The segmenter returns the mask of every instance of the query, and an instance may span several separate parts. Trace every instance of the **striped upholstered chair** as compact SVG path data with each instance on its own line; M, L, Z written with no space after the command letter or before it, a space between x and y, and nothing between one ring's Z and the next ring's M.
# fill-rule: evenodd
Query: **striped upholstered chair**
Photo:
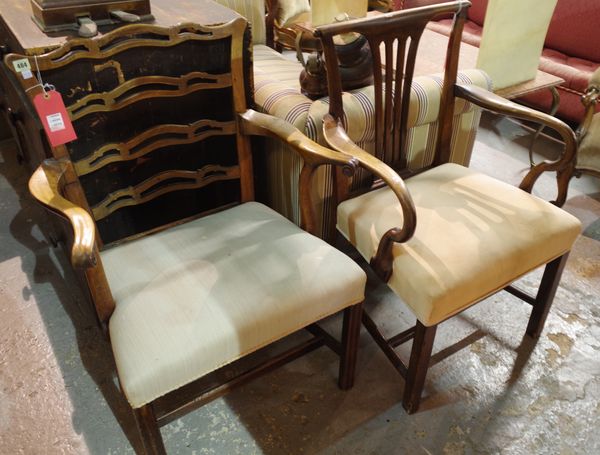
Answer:
M215 0L233 9L248 19L252 25L255 93L254 98L256 109L286 120L312 139L324 145L321 129L322 119L328 110L328 98L313 101L301 93L299 79L302 65L293 59L286 58L267 45L267 33L265 25L265 0ZM438 124L437 117L441 94L442 77L431 76L415 78L412 89L407 158L411 169L417 169L431 164ZM285 145L272 140L267 147L267 184L268 204L273 208L296 223L300 224L300 209L296 182L303 162ZM351 139L366 150L372 152L374 148L374 96L372 87L366 87L343 94L347 130ZM481 111L470 103L458 103L455 110L456 119L452 143L451 161L468 166ZM330 171L325 167L319 170L314 198L317 204L317 222L323 236L332 229L332 206L328 202L331 198L333 185ZM469 70L458 75L461 83L474 85L491 90L491 82L483 71ZM360 174L354 177L353 186L358 189L364 181ZM291 16L290 12L279 12L282 17ZM279 1L281 6L287 3Z

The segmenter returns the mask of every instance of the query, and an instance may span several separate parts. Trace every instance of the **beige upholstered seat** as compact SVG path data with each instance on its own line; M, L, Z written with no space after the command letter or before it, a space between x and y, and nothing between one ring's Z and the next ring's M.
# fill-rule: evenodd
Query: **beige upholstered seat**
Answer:
M376 17L317 27L316 34L322 40L329 87L329 114L323 118L323 136L331 147L356 160L364 171L374 174L367 194L354 191L347 177L338 171L336 185L338 229L370 263L374 271L409 307L417 319L415 326L390 336L365 311L362 323L405 380L403 405L410 414L418 410L438 325L494 293L504 289L533 306L525 334L536 340L542 332L572 245L580 231L580 221L556 206L530 194L536 181L545 171L555 171L559 189L574 161L576 141L574 133L567 125L552 117L515 104L469 83L457 73L461 34L469 2L453 1L390 13ZM513 117L539 122L554 129L564 141L566 147L558 159L534 165L524 177L518 188L466 168L452 158L457 124L457 113L472 104ZM445 60L444 82L440 86L439 103L423 113L438 118L436 140L426 166L413 167L407 144L411 142L412 101L413 76L420 38L427 23L445 15L454 17ZM341 80L334 37L346 33L361 33L369 42L374 64L375 120L375 149L372 154L352 137L352 126L346 122ZM538 266L546 266L535 297L513 286L513 282ZM395 348L412 339L410 359L407 366Z
M366 276L359 266L321 240L307 233L270 209L258 203L247 203L229 210L189 222L172 229L103 251L101 255L116 306L109 325L112 344L123 390L132 406L138 407L301 328L363 300Z
M438 167L407 180L406 184L414 202L418 220L414 236L406 243L394 245L393 273L388 284L411 308L420 322L427 326L435 325L506 286L522 275L569 251L580 230L580 220L553 205L515 187L459 165L449 163ZM379 241L387 230L402 224L402 211L396 196L388 186L341 203L338 208L338 229L368 261L375 255Z

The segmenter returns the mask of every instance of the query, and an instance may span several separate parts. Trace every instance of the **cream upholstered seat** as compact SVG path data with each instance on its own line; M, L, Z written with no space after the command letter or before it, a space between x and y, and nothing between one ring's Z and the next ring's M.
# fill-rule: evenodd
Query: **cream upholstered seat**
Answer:
M353 160L317 144L284 120L248 109L252 64L247 42L248 22L229 9L205 0L210 7L209 24L186 23L168 27L137 23L75 44L71 42L37 58L39 73L51 83L64 84L64 65L75 60L85 71L93 72L95 62L108 59L123 61L140 45L162 58L148 68L131 67L115 90L113 85L89 87L90 95L65 101L68 110L92 100L99 101L72 119L78 140L51 148L54 158L43 161L30 180L30 193L52 212L68 221L71 231L64 237L71 251L71 263L83 275L100 324L109 331L120 387L133 411L146 454L167 453L159 428L184 412L196 408L263 374L326 344L340 357L338 386L345 391L353 386L366 275L355 262L315 236L314 202L310 192L314 174L322 165L340 166L350 172L357 166ZM250 142L253 135L284 142L303 158L302 177L297 183L304 223L299 227L255 200L253 152L262 142ZM135 128L89 128L98 118L111 119L110 125L126 123L130 102L154 113ZM333 337L317 324L320 320L342 309L341 337ZM40 78L19 79L31 100L42 94ZM133 85L139 89L122 104L110 102L112 93ZM308 333L252 356L257 350L305 328ZM156 93L156 84L172 85L176 88ZM24 55L10 54L7 62L28 59ZM92 141L95 147L84 151L80 145ZM181 59L182 51L197 58Z
M553 205L515 187L459 165L448 163L409 179L406 183L415 205L418 220L414 236L409 241L393 246L393 272L387 284L411 307L420 322L428 327L437 324L506 286L522 275L569 251L580 230L580 223L578 219ZM402 210L395 194L387 187L345 201L338 206L337 228L368 261L375 255L380 239L386 231L402 223Z
M112 345L123 390L132 406L139 407L208 373L316 321L363 300L366 277L363 270L344 255L263 205L256 203L247 203L228 210L186 223L175 228L103 251L101 255L116 306L109 324Z

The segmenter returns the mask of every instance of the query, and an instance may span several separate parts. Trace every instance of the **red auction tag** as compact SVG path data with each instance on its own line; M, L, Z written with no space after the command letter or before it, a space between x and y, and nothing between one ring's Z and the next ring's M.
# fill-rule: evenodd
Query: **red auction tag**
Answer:
M60 93L54 90L49 90L44 93L37 94L33 101L35 108L41 120L50 143L52 147L58 146L74 140L77 138Z

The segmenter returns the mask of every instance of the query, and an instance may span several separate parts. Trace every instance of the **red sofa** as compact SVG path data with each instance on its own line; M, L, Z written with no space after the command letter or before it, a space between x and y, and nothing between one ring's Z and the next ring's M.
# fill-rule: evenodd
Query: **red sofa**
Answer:
M558 87L560 95L560 105L556 116L573 123L578 123L583 119L584 109L580 99L587 87L592 74L600 65L600 0L558 0L547 34L539 66L541 70L563 78L566 82ZM471 0L472 4L464 30L463 41L476 46L479 45L488 0ZM547 111L551 103L550 91L541 91L521 99L526 103ZM407 8L440 2L440 0L394 0L395 9ZM428 27L442 33L447 33L452 19L443 19Z

